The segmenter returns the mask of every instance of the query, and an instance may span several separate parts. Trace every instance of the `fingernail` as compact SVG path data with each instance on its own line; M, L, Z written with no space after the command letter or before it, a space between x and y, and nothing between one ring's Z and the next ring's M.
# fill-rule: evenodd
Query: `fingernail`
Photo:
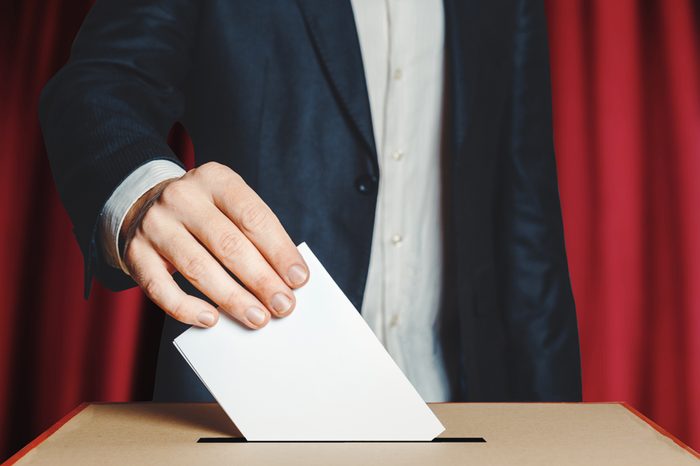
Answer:
M274 310L278 313L283 314L289 311L292 305L291 299L286 295L282 293L277 293L272 296L271 304Z
M258 326L262 325L266 319L266 313L260 309L256 307L250 307L245 311L245 315L248 320L255 325Z
M204 311L199 314L197 318L198 318L199 323L206 327L210 327L214 325L216 323L216 319L213 313L209 311Z
M300 265L296 264L289 268L288 273L288 277L291 284L296 285L300 285L304 283L308 277L308 273L305 267Z

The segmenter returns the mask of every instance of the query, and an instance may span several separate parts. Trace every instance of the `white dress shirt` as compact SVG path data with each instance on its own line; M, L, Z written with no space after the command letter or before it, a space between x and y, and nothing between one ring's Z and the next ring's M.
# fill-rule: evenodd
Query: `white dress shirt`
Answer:
M440 166L444 61L444 16L442 0L351 0L362 54L380 170L380 178L369 268L361 314L425 401L448 401L450 396L439 340L437 321L441 300L443 266ZM160 160L147 163L136 170L117 188L105 205L100 223L101 244L108 264L125 269L118 253L118 235L125 215L136 200L159 182L185 174L180 167L169 161Z

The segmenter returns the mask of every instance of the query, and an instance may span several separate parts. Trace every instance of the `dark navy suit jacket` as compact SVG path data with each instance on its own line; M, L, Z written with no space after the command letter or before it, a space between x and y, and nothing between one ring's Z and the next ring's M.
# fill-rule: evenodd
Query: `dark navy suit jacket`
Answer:
M361 55L350 0L97 0L77 36L69 61L47 85L41 97L40 116L55 180L85 257L87 289L94 275L114 290L134 285L129 278L102 262L95 229L102 206L121 181L144 162L164 158L180 163L165 141L174 122L181 121L193 140L197 164L216 160L235 169L275 211L295 242L306 241L353 303L360 308L368 269L378 178L378 165ZM445 299L441 315L442 341L456 400L580 400L581 392L577 324L565 253L553 147L546 24L541 0L445 0L447 79L444 179L446 266ZM171 346L172 337L184 328L167 318L157 374L156 398L201 399L207 394Z

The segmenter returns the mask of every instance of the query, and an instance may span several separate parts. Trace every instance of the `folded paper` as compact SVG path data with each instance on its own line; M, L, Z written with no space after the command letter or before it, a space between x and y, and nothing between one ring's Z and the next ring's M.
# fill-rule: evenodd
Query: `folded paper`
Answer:
M391 358L357 311L305 243L297 247L310 268L310 279L305 286L295 291L296 307L291 315L282 319L272 319L264 329L250 330L223 315L217 325L209 329L191 328L175 339L173 343L248 441L382 441L427 441L435 437L445 429Z

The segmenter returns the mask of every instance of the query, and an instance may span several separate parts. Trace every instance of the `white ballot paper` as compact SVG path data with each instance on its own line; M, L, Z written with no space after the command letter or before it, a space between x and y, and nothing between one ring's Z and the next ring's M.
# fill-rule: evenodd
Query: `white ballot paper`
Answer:
M218 324L210 329L190 328L174 340L174 344L211 393L248 441L430 441L445 429L392 359L358 312L336 284L306 244L302 243L298 248L310 269L310 279L306 285L295 291L296 307L290 316L282 319L273 319L261 330L250 330L222 314Z

